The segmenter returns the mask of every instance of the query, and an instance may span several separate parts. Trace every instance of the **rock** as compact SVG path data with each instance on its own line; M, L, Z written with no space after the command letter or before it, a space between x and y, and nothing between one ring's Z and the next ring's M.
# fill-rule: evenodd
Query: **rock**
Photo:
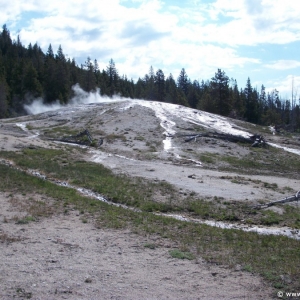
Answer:
M237 264L234 268L235 271L241 271L242 270L242 266L239 264Z
M281 280L285 283L288 284L290 284L292 281L291 277L288 275L280 275Z

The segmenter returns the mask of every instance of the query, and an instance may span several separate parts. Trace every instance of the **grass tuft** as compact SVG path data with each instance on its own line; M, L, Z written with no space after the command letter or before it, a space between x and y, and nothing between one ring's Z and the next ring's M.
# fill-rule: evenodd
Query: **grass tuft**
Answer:
M173 258L184 259L193 260L195 258L193 254L189 252L183 252L177 249L173 249L175 250L170 250L169 253Z

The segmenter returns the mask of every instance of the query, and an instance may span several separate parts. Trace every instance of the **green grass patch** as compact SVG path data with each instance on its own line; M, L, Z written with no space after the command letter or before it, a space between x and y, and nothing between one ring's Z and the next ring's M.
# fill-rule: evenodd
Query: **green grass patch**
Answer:
M169 253L173 258L182 259L186 259L191 260L195 259L195 257L192 253L188 252L183 252L177 249L173 249L175 250L170 250Z
M143 246L146 248L148 248L153 250L156 249L156 245L152 243L148 243Z
M110 170L99 164L79 160L73 161L68 154L62 150L34 149L24 149L21 155L11 152L1 152L0 156L13 160L18 165L24 168L37 169L43 172L49 177L54 177L63 181L67 181L71 184L87 188L99 193L103 195L113 202L134 206L146 211L160 211L164 212L171 211L175 208L171 203L177 196L176 190L169 184L165 182L152 182L139 178L130 179L125 175L116 175ZM160 196L161 202L156 201L156 195Z
M202 163L207 164L212 164L216 163L216 160L218 156L218 154L211 153L207 152L203 153L198 156L198 158Z
M249 153L243 156L225 155L220 155L208 152L201 153L198 158L204 163L211 164L218 164L218 169L225 171L233 171L242 174L263 174L267 172L268 174L281 173L284 171L285 177L296 178L300 178L299 170L300 168L300 156L283 150L271 147L263 148L257 148L248 146ZM272 188L271 186L266 188Z
M44 135L55 138L65 136L73 136L79 134L79 131L77 130L71 129L70 127L66 126L56 126L58 127L53 127L44 132Z
M164 181L151 182L141 178L130 178L124 175L116 175L110 170L99 164L88 162L81 160L72 161L72 152L68 153L63 150L35 149L24 149L21 155L13 152L0 152L0 156L12 160L18 165L24 168L37 169L43 172L49 177L67 181L71 184L87 188L104 195L108 199L116 203L120 203L136 207L146 212L172 212L177 211L187 212L195 216L203 219L235 222L243 219L250 224L279 225L286 225L296 228L300 228L300 207L289 208L289 205L281 206L285 208L283 215L280 215L262 210L252 210L250 205L235 201L225 202L220 199L215 199L208 201L205 199L197 199L195 195L192 196L188 195L179 197L179 195L173 186ZM238 183L246 184L249 182L257 184L261 186L267 186L273 189L278 189L276 184L268 184L258 180L253 180L239 176L231 177L226 175L223 179L234 180ZM30 189L25 189L26 193ZM40 211L43 209L41 205Z
M240 211L238 210L237 209L236 205L232 205L228 203L225 208L217 202L216 204L214 201L206 201L202 199L198 199L196 200L192 200L187 203L186 209L190 212L202 218L203 219L212 219L220 221L236 221L240 219L238 212L241 213L241 208L240 206ZM245 209L249 210L250 209L243 205L244 209Z
M143 141L146 139L142 136L137 136L133 138L135 139L133 140Z
M27 216L23 218L16 221L16 224L21 224L19 225L28 224L30 222L34 222L38 220L34 217L32 216Z
M262 211L263 216L261 220L261 223L264 225L272 225L279 224L283 219L283 217L279 214L275 212L268 210L266 211Z

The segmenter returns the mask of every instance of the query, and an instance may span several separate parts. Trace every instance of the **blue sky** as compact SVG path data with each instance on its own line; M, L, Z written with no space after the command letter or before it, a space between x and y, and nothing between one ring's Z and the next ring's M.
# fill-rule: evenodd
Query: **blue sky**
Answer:
M276 88L283 98L291 98L292 81L297 92L300 87L300 11L298 1L292 0L167 0L93 0L87 1L29 0L25 1L15 0L0 0L2 26L6 24L14 40L19 33L23 45L37 42L45 52L51 42L55 53L60 43L67 57L74 58L78 64L84 63L88 56L97 60L101 69L106 67L110 58L114 60L119 73L135 80L149 72L150 66L156 70L161 68L167 77L171 73L176 78L184 67L190 79L205 80L212 78L219 67L230 77L237 80L239 88L244 88L249 76L253 86L259 89L263 83L269 91Z

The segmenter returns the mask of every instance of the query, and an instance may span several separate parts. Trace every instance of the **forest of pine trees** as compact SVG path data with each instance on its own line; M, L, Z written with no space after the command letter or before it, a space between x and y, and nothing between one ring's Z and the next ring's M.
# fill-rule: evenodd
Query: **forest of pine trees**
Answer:
M167 77L161 69L155 71L151 65L149 72L135 82L128 79L126 75L119 74L114 61L110 60L105 70L99 70L97 60L92 60L89 56L83 65L78 66L74 59L66 58L60 45L55 55L50 44L45 54L36 43L24 47L18 37L16 41L11 39L9 30L4 24L0 36L0 118L11 117L25 114L24 104L29 104L38 97L42 97L45 103L49 104L58 100L62 104L67 103L72 97L72 86L78 83L82 89L88 92L99 88L102 95L112 96L117 94L123 97L159 101L178 104L221 115L248 121L256 124L267 125L273 124L284 125L292 131L300 131L300 115L299 100L292 96L292 101L281 99L277 90L267 93L263 84L259 91L251 85L250 77L245 84L245 87L239 89L236 80L229 78L220 68L210 80L198 82L190 80L184 67L176 79L170 73Z

